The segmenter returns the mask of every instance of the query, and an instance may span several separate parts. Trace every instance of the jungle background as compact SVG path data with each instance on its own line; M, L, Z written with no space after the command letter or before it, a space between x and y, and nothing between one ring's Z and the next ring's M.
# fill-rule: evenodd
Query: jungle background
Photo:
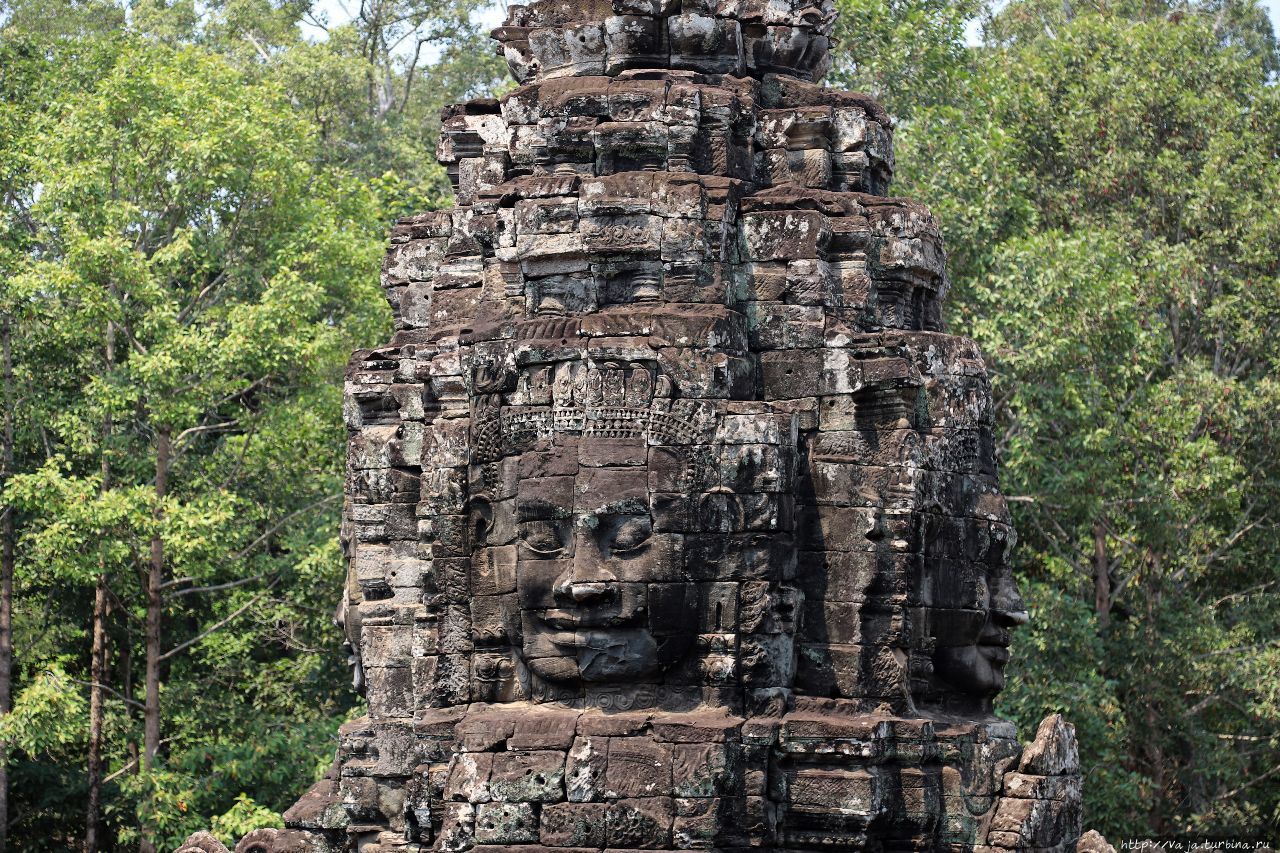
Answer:
M481 0L0 0L0 477L0 748L4 752L0 828L11 850L165 850L206 825L225 838L268 824L330 763L338 724L359 712L331 620L343 572L337 539L344 451L340 375L350 349L386 339L390 314L377 288L380 256L393 217L450 203L447 179L433 158L440 106L510 85L484 33L501 16ZM939 215L950 253L949 329L980 341L994 376L1003 482L1021 535L1016 564L1034 621L1016 635L1009 685L998 706L1028 737L1043 714L1061 710L1077 725L1085 764L1087 824L1112 838L1180 831L1280 836L1280 89L1280 54L1267 12L1252 0L844 0L832 85L875 93L896 117L897 193L921 198Z

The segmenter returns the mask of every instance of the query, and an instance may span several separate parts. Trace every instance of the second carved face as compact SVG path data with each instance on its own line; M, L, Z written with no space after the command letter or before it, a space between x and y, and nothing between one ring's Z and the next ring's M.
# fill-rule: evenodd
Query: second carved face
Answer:
M971 560L926 559L933 601L929 613L929 631L934 642L933 671L954 704L963 705L966 699L989 711L992 698L1005 686L1004 670L1009 658L1009 647L1012 631L1029 620L1026 606L1018 591L1009 556L1016 538L1011 525L1006 500L993 490L974 499L970 516L963 521L963 539L976 547Z

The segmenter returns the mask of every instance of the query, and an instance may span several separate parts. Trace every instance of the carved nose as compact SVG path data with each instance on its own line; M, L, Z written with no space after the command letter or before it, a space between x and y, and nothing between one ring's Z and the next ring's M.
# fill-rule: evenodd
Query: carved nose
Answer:
M555 597L562 601L570 601L577 605L587 605L601 603L612 598L616 591L616 578L607 571L596 572L593 576L584 579L571 569L560 576L554 586Z
M1008 610L998 611L998 615L1002 621L1012 626L1019 626L1027 624L1030 620L1029 613L1024 609L1010 611Z
M1026 605L1017 588L1016 583L1011 575L999 575L994 581L995 588L991 603L991 609L1001 624L1008 627L1014 627L1027 624L1030 620Z
M613 585L602 582L572 582L568 585L567 592L570 598L577 604L586 604L607 599L612 596Z
M613 597L616 591L617 578L607 567L590 535L585 530L574 537L574 550L571 564L555 583L555 594L563 601L571 601L577 605L589 605L603 602Z

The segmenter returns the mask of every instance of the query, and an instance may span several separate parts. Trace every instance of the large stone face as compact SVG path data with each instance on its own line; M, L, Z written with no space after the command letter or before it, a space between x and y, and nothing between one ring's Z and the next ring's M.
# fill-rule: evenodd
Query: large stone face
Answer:
M1003 682L1010 632L1027 618L1008 563L1015 536L996 478L990 392L982 359L973 342L943 333L944 255L936 223L921 205L885 195L893 169L890 119L872 99L820 87L834 7L805 0L544 0L516 7L495 34L521 86L500 100L477 100L447 110L438 154L457 187L457 207L403 219L393 229L382 277L398 328L390 344L352 356L344 403L350 442L344 536L350 571L339 612L369 715L344 727L336 769L285 815L288 830L253 833L240 850L851 850L1073 849L1080 832L1080 779L1070 725L1051 717L1026 750L990 707Z

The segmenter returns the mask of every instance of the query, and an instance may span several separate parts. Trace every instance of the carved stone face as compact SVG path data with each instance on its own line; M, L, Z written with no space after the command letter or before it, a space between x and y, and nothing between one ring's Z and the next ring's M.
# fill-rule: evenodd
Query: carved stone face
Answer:
M514 531L516 562L515 622L520 628L519 654L531 672L544 680L561 683L651 681L684 654L693 640L697 594L684 572L681 534L662 531L661 514L651 506L645 441L583 437L525 454L520 467L550 476L523 477L517 482L515 497L494 507L494 526Z
M935 638L934 671L936 676L960 693L988 702L1005 686L1004 668L1009 658L1008 649L1013 629L1029 621L1026 607L1018 591L1009 558L1014 538L1004 497L991 493L978 501L978 511L985 519L966 519L970 541L979 543L977 559L970 562L949 562L945 564L953 582L940 584L941 600L936 600L931 622Z
M970 631L977 629L972 641L963 645L938 647L934 659L935 671L940 677L971 695L990 698L1003 689L1005 683L1004 668L1009 658L1008 648L1012 630L1028 621L1026 610L1011 575L992 578L991 604L980 619L977 615L969 620Z

